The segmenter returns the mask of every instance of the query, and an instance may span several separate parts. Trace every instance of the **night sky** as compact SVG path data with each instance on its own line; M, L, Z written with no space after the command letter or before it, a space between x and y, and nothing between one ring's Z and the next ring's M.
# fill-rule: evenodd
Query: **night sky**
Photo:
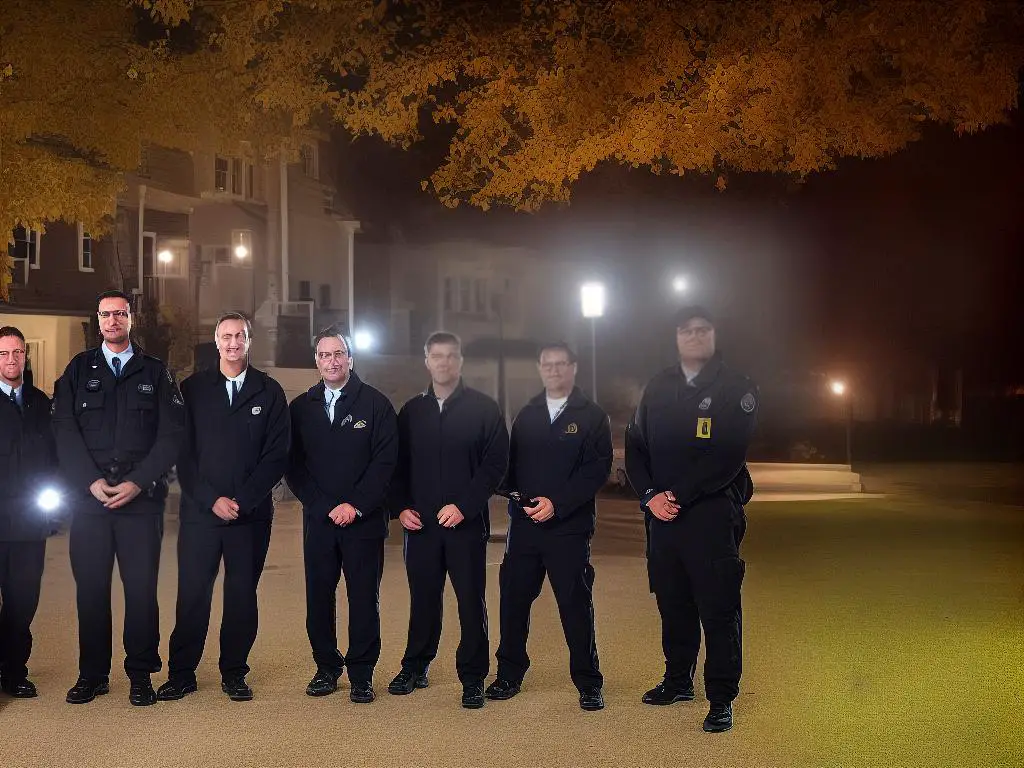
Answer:
M1024 381L1024 362L1016 353L1024 324L1019 298L1024 289L1024 123L1017 112L1013 123L959 139L946 127L931 127L921 140L891 158L842 161L837 171L815 174L801 184L780 175L731 175L728 189L720 194L707 177L656 177L647 172L605 165L580 182L568 207L547 207L538 214L445 209L419 188L444 145L427 143L406 154L365 137L347 145L342 162L343 185L354 191L350 204L369 232L379 234L397 224L409 239L477 238L537 247L553 258L569 258L593 267L581 272L581 281L593 276L622 287L611 298L602 344L617 347L614 365L636 367L646 374L669 362L673 346L669 319L674 299L664 288L669 277L684 271L695 285L692 295L721 315L723 342L747 370L762 376L793 368L857 371L862 375L905 359L967 369L969 379L979 386Z

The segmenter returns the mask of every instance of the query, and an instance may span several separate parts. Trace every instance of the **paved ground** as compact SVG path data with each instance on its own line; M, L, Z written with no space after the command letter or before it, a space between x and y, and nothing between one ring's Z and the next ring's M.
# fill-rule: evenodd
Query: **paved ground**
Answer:
M449 590L444 639L429 689L398 699L384 690L402 655L409 601L397 535L389 541L382 597L384 650L376 681L380 698L371 706L352 705L344 694L313 701L302 694L312 670L305 638L298 520L293 506L280 510L261 594L263 626L252 659L255 702L229 703L218 690L215 628L200 675L201 692L183 701L138 710L127 705L127 681L115 674L110 695L81 708L62 702L76 672L75 619L66 537L51 541L31 672L43 695L29 702L0 698L0 765L7 766L515 766L829 766L1018 766L1024 763L1020 648L1024 646L1024 507L925 502L897 495L878 500L754 504L749 508L745 594L745 673L734 732L712 737L699 731L706 701L658 709L641 706L638 696L662 674L656 608L645 588L642 530L632 502L602 499L600 532L595 542L599 649L607 679L605 712L585 714L578 709L551 594L546 588L536 608L531 647L534 663L521 696L471 713L460 709L454 668L457 613ZM161 588L164 647L173 621L175 534L171 523L165 541ZM488 576L493 649L497 640L497 571L502 545L492 544Z

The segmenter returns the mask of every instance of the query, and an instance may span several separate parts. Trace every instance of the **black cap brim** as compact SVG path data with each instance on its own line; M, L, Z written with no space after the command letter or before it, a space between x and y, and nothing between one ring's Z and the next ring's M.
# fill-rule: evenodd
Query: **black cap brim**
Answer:
M697 305L691 305L682 308L677 311L675 315L675 322L676 328L683 328L691 319L700 318L705 320L714 327L715 321L713 315L704 307Z

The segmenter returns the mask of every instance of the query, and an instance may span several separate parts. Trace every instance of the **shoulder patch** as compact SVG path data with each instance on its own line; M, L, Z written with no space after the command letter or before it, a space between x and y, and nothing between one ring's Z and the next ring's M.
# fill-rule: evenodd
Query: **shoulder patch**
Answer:
M756 399L753 393L748 392L740 399L740 408L746 413L752 413L755 409L757 404Z

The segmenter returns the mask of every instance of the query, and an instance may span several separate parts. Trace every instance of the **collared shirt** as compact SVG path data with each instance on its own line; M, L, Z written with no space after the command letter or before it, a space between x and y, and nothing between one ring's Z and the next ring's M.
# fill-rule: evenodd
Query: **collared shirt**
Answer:
M699 369L696 371L691 371L682 366L681 365L681 369L687 384L692 384L694 380L700 373L701 369Z
M131 342L126 349L121 352L116 353L109 349L106 342L102 342L101 349L110 370L116 373L113 362L114 357L120 359L120 370L123 372L128 362L134 355L134 350Z
M346 393L344 387L337 389L333 389L325 384L324 390L325 409L332 424L334 420L335 407L338 401L345 397Z
M0 389L5 397L10 398L13 390L15 396L15 400L19 407L23 405L23 385L17 388L14 388L5 382L0 382Z
M568 400L568 396L555 399L546 396L546 401L550 419L553 424L566 406Z
M241 392L246 377L247 367L237 376L233 378L229 378L225 376L226 382L226 388L228 397L229 405L233 405L232 393L233 387L233 383L237 382L237 390Z

